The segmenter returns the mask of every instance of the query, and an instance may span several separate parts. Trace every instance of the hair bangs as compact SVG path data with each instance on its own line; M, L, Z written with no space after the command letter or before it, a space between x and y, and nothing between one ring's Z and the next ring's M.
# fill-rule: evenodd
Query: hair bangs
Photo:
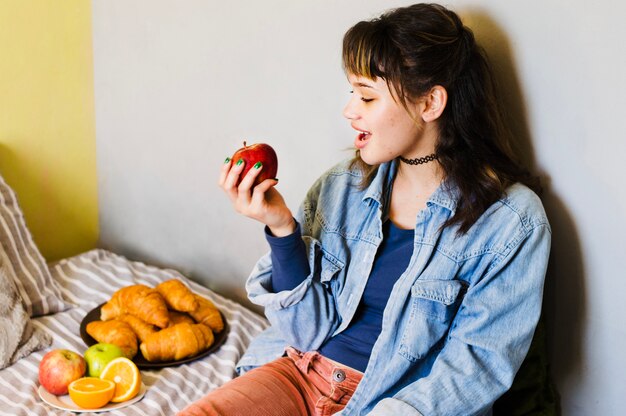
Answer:
M407 97L401 81L401 69L403 60L402 55L391 39L383 22L378 20L359 22L344 35L342 56L344 72L373 80L380 78L385 80L390 90L394 92L394 100L398 99L408 111L406 103Z
M344 72L371 79L381 77L386 78L383 69L385 66L381 60L385 55L380 52L384 49L382 46L382 39L377 30L372 30L372 26L376 24L375 20L374 22L360 22L349 30L344 37L342 57Z

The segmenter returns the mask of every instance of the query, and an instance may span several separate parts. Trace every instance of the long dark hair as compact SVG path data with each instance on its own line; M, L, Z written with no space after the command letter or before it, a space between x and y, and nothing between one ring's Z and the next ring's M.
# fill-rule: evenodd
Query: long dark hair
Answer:
M503 195L506 188L516 182L520 182L539 192L539 179L531 175L514 156L511 146L512 135L505 123L501 107L498 102L494 77L484 51L476 42L472 31L464 25L457 14L438 4L417 4L392 10L373 20L360 22L348 30L343 39L343 64L345 72L373 79L382 78L394 89L404 107L408 109L407 103L422 97L436 85L444 86L448 93L447 106L438 121L439 133L436 152L446 178L457 186L460 192L455 213L443 226L458 224L460 233L465 233L488 208ZM353 163L364 172L365 184L370 183L378 167L368 165L359 158L358 151Z

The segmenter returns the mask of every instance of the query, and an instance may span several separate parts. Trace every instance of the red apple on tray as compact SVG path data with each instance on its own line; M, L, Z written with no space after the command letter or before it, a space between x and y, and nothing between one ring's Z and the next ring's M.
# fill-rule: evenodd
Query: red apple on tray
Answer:
M70 383L84 375L86 370L86 362L81 354L65 349L56 349L45 354L40 363L39 368L39 383L50 393L56 395L64 395L68 393L68 387Z
M274 150L270 145L263 143L252 144L248 146L244 140L243 147L237 150L231 158L233 163L237 163L241 158L245 162L245 166L239 177L238 184L243 179L248 171L258 162L262 162L262 170L255 180L253 186L257 185L266 179L272 179L276 178L277 172L277 156Z

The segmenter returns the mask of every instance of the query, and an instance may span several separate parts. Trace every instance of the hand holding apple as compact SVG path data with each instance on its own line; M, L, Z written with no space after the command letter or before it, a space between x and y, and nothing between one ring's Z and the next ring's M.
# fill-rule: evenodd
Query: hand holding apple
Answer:
M91 346L85 351L84 356L87 363L88 373L89 377L99 377L102 370L109 362L116 358L125 356L121 348L113 344L105 343L98 343Z
M50 393L56 395L63 395L68 393L68 387L71 382L82 377L85 373L86 369L86 363L84 358L78 353L64 349L56 349L45 354L40 363L39 368L39 382Z
M276 178L278 165L277 156L274 150L270 145L263 143L254 144L247 146L245 140L243 143L243 147L239 149L233 154L232 159L233 163L237 163L240 159L245 163L245 167L238 177L237 186L245 176L248 171L258 162L262 163L262 172L256 177L252 186L255 186L267 179L272 179Z
M261 143L248 146L244 143L244 147L239 149L233 154L232 159L227 159L221 171L219 184L229 197L236 211L243 215L261 222L268 226L274 236L284 236L293 232L296 226L292 214L281 195L275 188L276 182L265 180L275 178L277 171L277 159L276 154L272 147L267 144ZM250 169L254 169L257 162L262 162L262 168L253 181L250 179L245 182L245 186L240 184ZM238 164L241 159L242 163Z

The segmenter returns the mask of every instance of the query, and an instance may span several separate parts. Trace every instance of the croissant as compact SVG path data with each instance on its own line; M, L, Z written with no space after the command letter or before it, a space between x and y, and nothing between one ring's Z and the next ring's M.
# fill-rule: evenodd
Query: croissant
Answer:
M101 321L93 321L87 324L86 329L87 333L97 341L103 343L108 343L116 345L121 349L128 358L132 359L138 351L137 338L131 327L126 322L122 322L114 319L115 320Z
M167 327L169 318L166 304L161 295L155 290L140 284L123 287L115 292L109 302L103 305L101 309L101 319L105 321L119 316L126 313L134 315L148 323L163 328Z
M197 324L181 323L168 328L163 329L148 336L146 340L140 344L140 349L145 359L151 362L178 360L196 355L210 347L213 343L214 339L213 334L207 326L202 324Z
M198 304L192 292L179 280L175 279L173 279L163 282L156 286L156 290L161 294L169 308L175 310L183 312L189 312L197 308Z
M114 319L119 321L126 322L131 328L136 335L138 339L142 342L146 339L148 335L157 331L157 327L154 326L133 315L127 314L123 314Z
M194 324L196 323L192 317L189 314L172 310L169 310L169 326L173 326L177 324L186 322L187 323Z
M194 295L199 304L198 308L190 312L189 313L196 322L207 325L213 331L217 333L222 332L224 325L220 312L211 301L199 295L195 294Z

